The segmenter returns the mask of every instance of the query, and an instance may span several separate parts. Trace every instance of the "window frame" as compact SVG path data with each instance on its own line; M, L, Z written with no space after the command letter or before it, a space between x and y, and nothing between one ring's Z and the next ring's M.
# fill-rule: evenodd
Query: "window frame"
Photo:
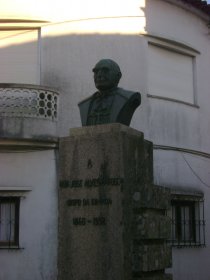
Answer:
M146 34L145 37L146 37L147 45L147 61L149 61L149 46L153 46L161 49L164 50L183 55L187 56L192 58L193 86L193 93L192 98L193 96L193 102L189 102L178 98L177 99L169 96L168 97L164 95L156 95L150 92L149 91L149 84L147 86L147 97L150 98L179 103L193 107L198 108L199 108L197 97L197 57L202 53L196 49L191 46L184 43L167 38L158 36L153 34ZM147 83L149 83L149 66L148 64L147 67Z
M172 195L171 202L171 209L168 213L171 219L171 238L167 241L174 247L180 248L187 247L205 247L205 226L204 205L204 201L203 196L187 195Z
M20 208L20 197L18 196L0 196L0 226L1 228L1 204L13 204L14 206L14 223L12 226L11 220L9 221L10 223L10 230L13 230L14 232L14 238L12 239L4 240L2 239L1 241L1 235L0 238L0 248L4 248L6 247L8 248L15 247L19 248L19 234ZM11 213L10 215L10 219L11 219ZM0 228L0 233L1 233L1 229Z

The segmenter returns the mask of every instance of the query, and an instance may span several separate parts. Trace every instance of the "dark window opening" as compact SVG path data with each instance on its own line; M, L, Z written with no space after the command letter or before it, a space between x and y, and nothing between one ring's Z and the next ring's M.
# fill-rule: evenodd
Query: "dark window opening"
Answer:
M19 218L20 198L18 197L0 197L0 247L6 247L19 246Z
M171 216L171 238L170 242L172 246L181 247L192 247L199 246L197 247L205 246L205 231L204 208L204 203L202 199L195 199L197 200L189 199L183 199L183 197L176 197L176 199L172 199L172 204L170 216Z

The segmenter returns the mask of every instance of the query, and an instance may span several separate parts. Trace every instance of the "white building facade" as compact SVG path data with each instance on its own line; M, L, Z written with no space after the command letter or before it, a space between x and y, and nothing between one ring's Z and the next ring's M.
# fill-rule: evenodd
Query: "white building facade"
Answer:
M209 28L210 10L205 1L200 1L195 5L194 1L174 0L122 0L108 1L104 4L99 1L62 1L52 4L47 1L24 6L24 1L17 7L8 5L12 0L7 2L0 13L0 56L2 63L0 67L0 99L1 105L0 138L0 200L2 211L14 214L5 214L6 221L17 220L19 225L9 227L10 237L0 236L0 267L0 280L24 280L57 279L57 188L58 138L69 134L69 128L81 126L77 102L95 92L92 70L97 61L103 58L111 58L119 64L122 72L121 87L140 92L142 97L142 103L135 113L130 126L143 132L146 138L154 143L154 179L156 184L172 188L172 206L169 214L172 220L172 234L170 242L173 247L173 267L169 270L173 275L173 280L208 280L210 276L208 261L210 250L209 244L210 220L209 210L210 194L210 113L209 109L210 51L210 32Z

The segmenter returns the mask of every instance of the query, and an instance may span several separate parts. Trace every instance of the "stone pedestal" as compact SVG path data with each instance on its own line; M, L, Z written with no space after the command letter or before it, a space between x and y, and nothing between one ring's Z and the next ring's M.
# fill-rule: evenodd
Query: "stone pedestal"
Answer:
M129 280L134 279L161 280L172 279L164 273L164 269L170 265L171 259L171 252L165 242L170 232L170 225L165 213L169 205L169 190L164 188L153 185L153 172L152 143L145 141L142 133L120 124L110 124L72 129L69 137L62 138L60 144L60 169L59 204L59 241L58 280Z

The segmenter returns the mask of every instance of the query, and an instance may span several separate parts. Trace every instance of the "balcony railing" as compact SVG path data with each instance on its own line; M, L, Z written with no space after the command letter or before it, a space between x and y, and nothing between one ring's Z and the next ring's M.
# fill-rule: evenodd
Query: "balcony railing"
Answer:
M36 86L3 84L0 84L0 116L13 117L18 117L41 118L48 119L54 121L58 120L57 119L58 97L58 93L49 89Z

